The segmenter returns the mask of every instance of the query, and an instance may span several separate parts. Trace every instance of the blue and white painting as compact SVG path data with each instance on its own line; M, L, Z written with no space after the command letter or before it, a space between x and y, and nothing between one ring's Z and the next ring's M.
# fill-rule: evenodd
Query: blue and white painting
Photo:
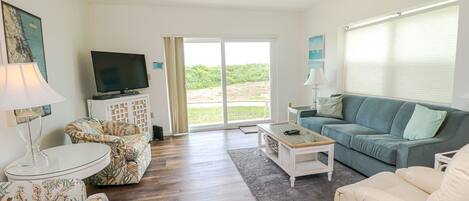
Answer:
M309 38L309 60L315 60L324 59L324 35L317 35L319 36L314 36Z
M47 75L42 27L41 18L38 17L2 1L3 19L5 35L8 63L23 63L36 62L43 77L47 82ZM35 111L40 112L44 116L51 114L51 105L47 105L42 107L34 108Z

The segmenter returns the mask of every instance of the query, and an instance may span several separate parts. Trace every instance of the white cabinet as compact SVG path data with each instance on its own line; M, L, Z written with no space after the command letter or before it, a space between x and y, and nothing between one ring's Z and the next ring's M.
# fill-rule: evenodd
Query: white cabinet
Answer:
M115 98L103 100L88 100L88 110L89 116L95 118L99 120L112 121L125 122L138 125L143 132L148 132L152 137L152 132L151 113L149 95L145 94L137 94L139 95L134 95Z

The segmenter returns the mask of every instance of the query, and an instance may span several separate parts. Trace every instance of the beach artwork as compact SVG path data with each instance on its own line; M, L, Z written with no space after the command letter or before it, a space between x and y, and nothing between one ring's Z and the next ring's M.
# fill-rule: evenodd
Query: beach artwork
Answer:
M25 63L36 62L43 77L47 82L47 76L44 46L42 26L41 18L27 12L14 6L2 1L3 19L8 63ZM42 113L42 116L51 115L51 105L47 105L42 107L34 108L34 111ZM19 111L15 111L16 114L21 113L20 109Z
M319 36L314 36L309 38L309 60L317 60L324 59L324 45L325 47L324 39L324 35L317 35Z

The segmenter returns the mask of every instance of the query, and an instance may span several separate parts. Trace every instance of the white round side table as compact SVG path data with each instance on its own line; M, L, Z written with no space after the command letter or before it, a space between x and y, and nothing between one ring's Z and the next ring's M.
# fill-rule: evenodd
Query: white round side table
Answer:
M93 143L80 143L78 144L74 144L55 147L43 150L44 153L48 156L49 162L49 166L43 168L29 169L25 169L17 166L15 162L11 163L5 170L5 174L8 178L9 181L34 181L51 179L68 178L84 179L95 174L105 168L111 162L111 155L110 157L111 150L109 146L103 144Z

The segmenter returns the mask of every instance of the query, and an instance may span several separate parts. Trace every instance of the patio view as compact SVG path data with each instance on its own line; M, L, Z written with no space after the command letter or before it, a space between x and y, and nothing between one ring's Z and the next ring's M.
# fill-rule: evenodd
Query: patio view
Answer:
M270 43L262 42L224 42L224 48L226 68L222 68L221 55L221 42L205 42L203 43L185 43L186 82L188 109L188 118L190 126L206 125L212 125L244 121L261 120L270 119ZM224 100L226 100L226 114L224 110ZM223 87L223 83L226 83L226 87ZM224 88L226 98L224 99ZM225 82L223 82L223 77L225 77ZM224 73L222 69L226 69Z

